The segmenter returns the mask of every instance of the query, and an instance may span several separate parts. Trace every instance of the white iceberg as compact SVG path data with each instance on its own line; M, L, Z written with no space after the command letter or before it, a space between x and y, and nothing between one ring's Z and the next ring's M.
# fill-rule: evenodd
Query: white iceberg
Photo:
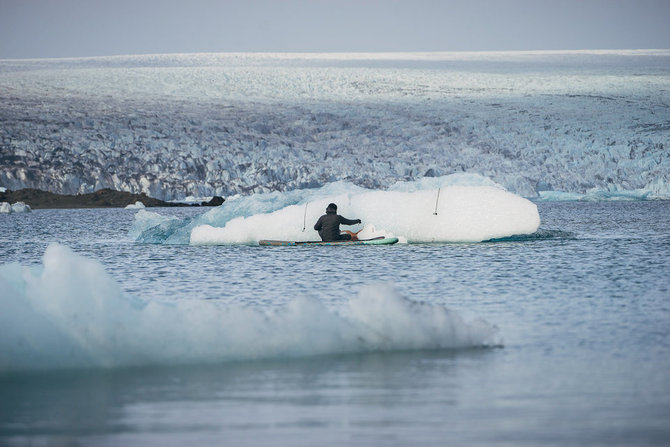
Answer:
M23 202L17 202L11 205L5 201L0 204L0 213L8 214L11 213L27 213L31 211L31 207Z
M137 201L133 204L130 204L125 207L125 209L132 209L136 210L138 209L142 209L146 208L142 201Z
M487 186L447 186L436 190L428 189L411 192L395 191L365 191L324 197L299 205L290 205L272 212L249 215L229 216L223 221L212 221L194 227L191 232L190 245L252 243L262 239L292 240L296 241L319 240L319 236L313 228L314 222L323 214L328 203L333 202L338 205L338 213L349 219L361 219L364 224L371 224L408 242L477 242L510 236L533 234L540 226L540 217L536 205L528 200L497 187ZM359 227L342 227L356 231Z

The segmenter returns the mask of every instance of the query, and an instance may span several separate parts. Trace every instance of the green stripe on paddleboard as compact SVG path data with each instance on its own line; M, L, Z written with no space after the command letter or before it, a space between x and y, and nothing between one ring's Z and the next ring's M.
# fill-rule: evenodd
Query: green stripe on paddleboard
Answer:
M362 241L364 245L389 245L397 243L399 239L394 237L394 238L372 239L373 240Z
M398 243L398 238L376 238L376 239L353 241L336 241L332 242L314 241L291 241L269 240L263 240L259 241L259 245L264 246L313 246L324 246L347 245L388 245Z

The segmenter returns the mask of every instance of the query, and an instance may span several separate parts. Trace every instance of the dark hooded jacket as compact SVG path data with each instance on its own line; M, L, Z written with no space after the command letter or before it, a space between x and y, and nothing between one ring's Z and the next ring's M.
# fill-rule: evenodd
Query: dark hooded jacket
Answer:
M360 219L351 220L345 218L335 213L337 211L328 209L325 215L322 215L315 224L314 229L319 232L322 241L329 241L346 240L350 239L350 235L340 235L340 224L349 225L354 225L362 222Z

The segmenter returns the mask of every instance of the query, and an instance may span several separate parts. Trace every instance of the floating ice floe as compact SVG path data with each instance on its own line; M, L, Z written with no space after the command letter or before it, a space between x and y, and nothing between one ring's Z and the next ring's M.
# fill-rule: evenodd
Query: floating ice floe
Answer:
M26 213L31 211L31 207L23 202L17 202L11 205L7 202L0 202L0 213L6 213L4 214L15 213Z
M130 204L125 207L125 209L144 209L145 207L145 206L142 201L137 201L133 204Z
M333 202L339 206L338 213L350 219L360 218L363 225L373 225L361 233L398 237L401 242L473 242L534 233L540 225L540 217L535 203L509 192L482 176L458 175L413 182L398 183L388 190L370 190L345 182L335 182L320 188L267 193L231 197L224 204L201 215L179 219L145 211L138 212L128 234L132 239L144 243L192 244L197 245L254 243L261 239L274 239L303 241L320 239L313 227L314 223L323 214L328 203ZM341 227L357 232L363 226Z
M313 226L330 201L338 204L338 213L350 219L360 219L365 223L373 224L376 232L382 231L386 235L390 234L410 242L477 242L516 235L532 234L539 228L540 220L536 205L523 198L496 187L484 186L448 186L443 188L411 192L389 191L375 191L326 197L300 205L291 205L273 212L257 214L248 217L238 216L216 226L209 224L194 227L190 236L190 243L194 245L237 243L253 243L261 239L273 239L303 241L320 239ZM361 228L353 226L354 231Z
M585 194L559 191L540 191L538 200L550 202L555 201L635 201L646 200L649 198L662 198L662 196L656 196L652 191L643 189L638 190L622 191L604 191L598 190L590 191Z
M41 266L26 267L15 263L0 266L0 372L90 367L110 367L221 362L267 358L286 358L345 353L435 349L452 349L501 346L502 341L497 327L482 320L465 321L458 313L442 305L414 301L403 296L390 283L372 284L361 288L357 295L335 307L328 307L318 300L305 297L296 297L284 306L271 309L258 309L240 305L221 306L211 301L176 299L168 303L149 301L126 294L98 261L81 257L62 245L52 244L47 248Z

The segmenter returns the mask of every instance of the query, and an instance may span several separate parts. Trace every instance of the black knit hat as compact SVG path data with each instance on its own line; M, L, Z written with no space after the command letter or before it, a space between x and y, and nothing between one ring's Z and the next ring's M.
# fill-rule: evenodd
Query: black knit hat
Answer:
M327 207L327 209L325 210L330 211L328 210L335 212L337 211L337 205L333 203L330 203Z

